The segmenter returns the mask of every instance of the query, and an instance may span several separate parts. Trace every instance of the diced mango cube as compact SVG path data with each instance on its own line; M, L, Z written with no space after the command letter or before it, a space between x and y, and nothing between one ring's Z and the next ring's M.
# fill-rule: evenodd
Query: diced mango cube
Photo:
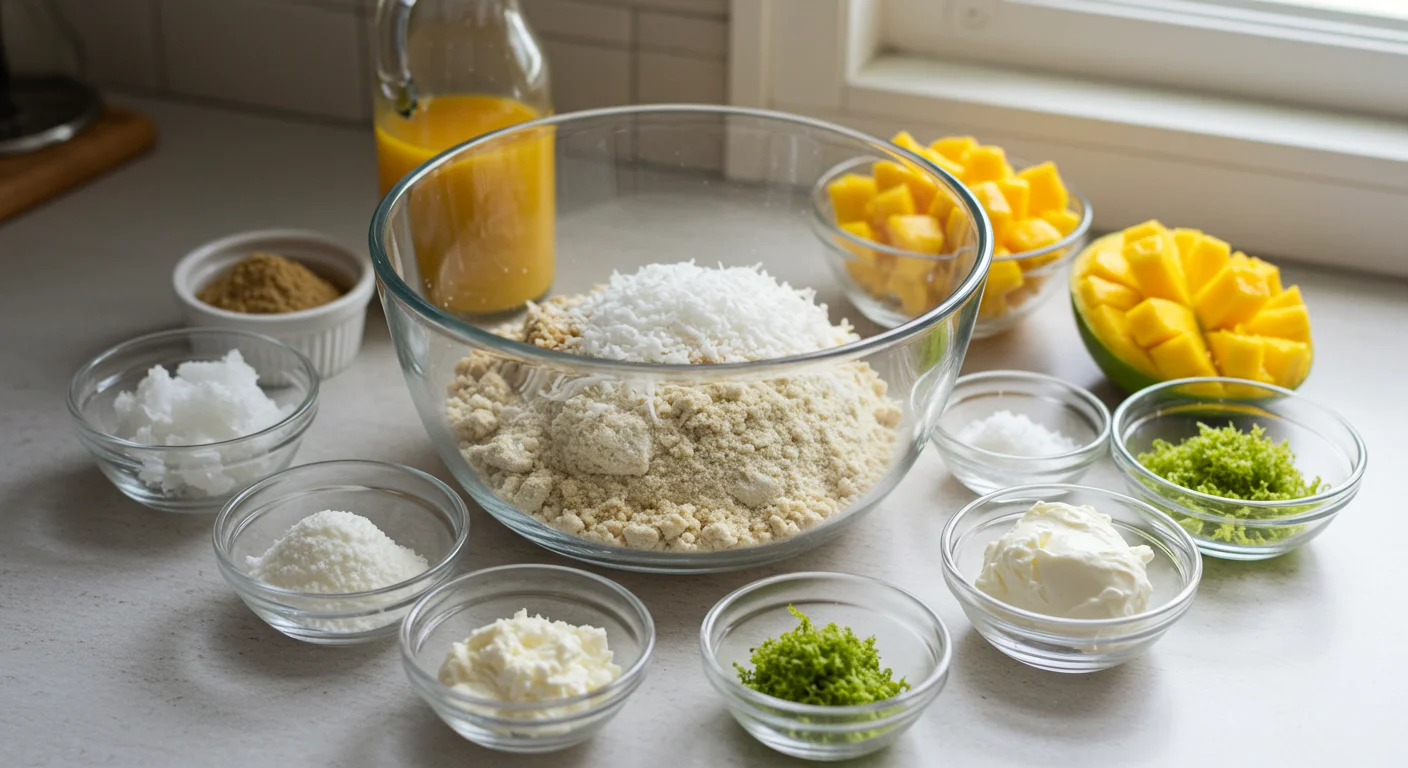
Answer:
M1237 332L1278 338L1309 343L1311 338L1311 327L1306 307L1302 305L1266 310L1262 310L1245 323L1237 326Z
M1258 337L1264 349L1264 368L1275 384L1289 388L1297 387L1305 378L1308 372L1312 359L1310 345L1306 343L1271 337Z
M910 173L898 163L890 161L876 161L872 167L872 173L877 191L883 191L904 184Z
M1030 185L1026 180L1015 176L1012 176L997 180L996 182L1008 203L1008 207L1012 212L1012 219L1016 221L1027 219L1029 215Z
M961 165L965 162L969 153L980 146L975 137L971 136L943 137L931 143L930 148L953 162Z
M877 231L883 229L891 216L900 215L912 215L916 213L916 209L911 191L907 185L902 184L878 193L872 201L869 211L870 222Z
M1123 255L1137 282L1139 290L1146 296L1160 298L1186 305L1191 304L1171 234L1151 234L1136 240L1131 240L1126 236Z
M1262 307L1262 311L1294 306L1304 306L1304 301L1298 285L1293 285L1273 297Z
M845 174L828 185L828 192L838 224L865 219L865 207L876 195L878 190L875 179L857 174Z
M1213 236L1203 235L1194 245L1190 251L1185 252L1180 248L1180 258L1190 293L1195 296L1201 291L1204 286L1228 264L1230 249L1228 243Z
M956 178L961 178L964 170L962 165L931 149L925 148L919 151L920 154Z
M1098 276L1110 281L1115 282L1135 290L1139 290L1139 284L1123 254L1117 249L1102 249L1093 253L1087 264L1087 270L1086 274Z
M1116 357L1146 375L1157 375L1157 368L1147 352L1136 344L1129 331L1127 319L1125 313L1108 304L1103 304L1094 307L1085 317L1092 331Z
M1169 238L1172 244L1172 234L1160 221L1152 219L1124 229L1124 242L1128 244L1152 235L1159 235Z
M1024 281L1022 271L1016 262L1010 261L994 261L988 273L986 280L985 294L1003 295L1022 286Z
M1197 333L1184 333L1167 340L1149 350L1148 354L1161 376L1168 379L1217 375L1201 338Z
M1147 349L1158 345L1178 335L1198 333L1197 321L1191 309L1182 304L1159 298L1148 298L1126 313L1131 335L1140 346Z
M1028 218L1010 225L1004 242L1014 253L1023 253L1036 250L1053 244L1061 240L1062 235L1053 225L1042 219L1036 218ZM1030 266L1039 266L1039 264L1034 264ZM1035 258L1027 261L1036 261Z
M1279 270L1276 266L1255 257L1249 257L1240 252L1232 254L1230 262L1249 266L1264 278L1266 282L1270 295L1274 297L1282 292L1282 287Z
M1126 312L1141 302L1142 298L1138 292L1123 285L1109 281L1095 275L1089 275L1079 279L1078 288L1081 301L1088 307L1107 305Z
M970 151L963 162L964 172L962 181L971 187L985 182L994 182L1010 174L1011 169L1006 159L1005 151L999 146L984 145Z
M912 281L901 286L892 286L892 291L899 300L904 311L911 316L916 316L925 312L932 307L929 288L926 281Z
M1017 175L1028 182L1030 187L1030 205L1029 210L1032 215L1039 215L1052 211L1066 211L1069 201L1069 193L1054 163L1048 161L1022 170Z
M945 243L949 252L955 252L971 244L975 238L967 216L955 206L950 212L946 220L945 232Z
M1187 228L1176 228L1173 233L1175 245L1179 254L1180 262L1184 259L1186 254L1191 253L1196 244L1203 237L1203 233L1199 230Z
M1275 379L1264 369L1265 347L1260 338L1253 336L1245 336L1226 331L1216 331L1206 335L1207 343L1216 367L1223 376L1245 379L1267 383L1272 383Z
M994 249L994 258L1000 258L1012 255L1012 252L1006 246L998 245Z
M861 246L845 238L836 238L838 244L861 260L872 266L878 265L876 252L872 249ZM869 224L863 221L855 221L839 224L840 229L862 240L873 241L875 236Z
M952 211L956 208L956 203L946 192L940 191L934 197L926 211L927 215L933 218L940 224L946 224Z
M995 181L985 181L970 186L970 190L987 213L990 220L994 236L995 242L1000 244L1004 242L1007 228L1011 221L1012 214L1005 197Z
M1270 297L1264 278L1254 269L1246 265L1229 264L1210 280L1196 296L1194 304L1198 319L1206 330L1228 329L1249 320L1261 310Z
M908 131L901 131L891 138L891 143L913 152L918 153L925 148L924 145L920 144Z
M985 291L980 301L978 315L980 319L994 319L1007 314L1008 308L1004 294L990 293Z
M899 215L891 216L887 223L887 229L894 247L917 253L938 254L942 252L944 237L936 220L926 214L916 214L907 216Z
M863 261L846 261L844 265L847 272L853 281L868 293L876 296L884 293L888 278L879 268Z
M1061 233L1063 237L1072 233L1079 227L1082 217L1078 214L1069 210L1052 210L1041 213L1040 217L1052 225Z

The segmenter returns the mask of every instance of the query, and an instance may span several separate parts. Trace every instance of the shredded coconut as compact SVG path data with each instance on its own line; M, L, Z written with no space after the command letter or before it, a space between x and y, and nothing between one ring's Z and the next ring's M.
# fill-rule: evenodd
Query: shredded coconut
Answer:
M792 537L850 507L886 473L902 412L886 395L887 385L866 363L842 363L833 368L784 379L691 385L591 379L548 380L544 371L476 351L458 364L447 402L448 423L461 440L460 453L501 500L562 532L600 543L646 550L707 551L748 547ZM682 353L686 362L702 356L695 344L709 344L709 359L734 361L738 355L793 354L804 346L839 344L850 337L848 326L829 326L829 334L811 332L806 343L746 330L759 315L719 297L717 307L693 305L702 319L693 327L707 330L689 338L661 309L639 334L638 313L612 313L617 325L602 326L601 338L619 340L613 354L672 363ZM582 307L607 307L601 296L608 288L584 296L555 298L531 308L523 324L497 329L503 336L585 354L585 328L605 315L578 311ZM719 286L717 279L700 275L731 270L701 270L687 264L688 270L644 269L670 286L671 301L685 302L676 281ZM790 307L785 311L801 315L789 302L805 294L813 316L825 320L807 293L772 284L772 294L751 297L744 304ZM615 295L622 306L640 308L648 304L630 291L657 291L655 281L620 281ZM740 270L745 284L762 275L754 270Z
M832 326L824 304L816 304L812 289L794 289L770 276L759 267L705 268L689 263L651 264L631 274L614 273L608 283L566 310L573 316L563 326L562 346L585 356L628 361L674 364L742 362L785 357L843 344L856 338L847 324Z
M121 391L112 403L117 423L113 435L135 443L165 446L195 446L232 440L260 432L283 420L292 408L281 408L258 387L258 372L244 360L239 350L232 350L220 361L188 361L178 365L174 376L161 365L153 366L134 391ZM266 448L248 445L143 455L139 480L170 495L203 496L223 494L266 476L274 467L275 458L260 456Z
M366 518L350 512L326 510L308 516L298 521L260 557L248 556L249 576L274 587L311 594L342 594L376 590L406 581L428 570L426 559L408 547L400 546Z
M1079 449L1080 445L1066 435L1034 422L1024 414L1016 414L1006 409L995 412L983 419L975 420L962 429L957 436L959 441L971 447L995 453L1024 457L1043 457L1066 453Z

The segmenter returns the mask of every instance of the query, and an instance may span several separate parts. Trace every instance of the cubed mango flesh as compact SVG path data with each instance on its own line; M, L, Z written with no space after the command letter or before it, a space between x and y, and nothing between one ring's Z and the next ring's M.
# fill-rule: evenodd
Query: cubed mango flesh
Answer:
M900 131L892 137L891 142L895 145L911 151L917 153L926 148L920 143L907 131Z
M1262 311L1294 306L1304 306L1304 301L1300 289L1298 285L1293 285L1269 299L1267 303L1262 307Z
M1088 275L1079 279L1078 286L1080 298L1087 308L1102 305L1108 305L1125 312L1131 309L1142 301L1141 295L1133 289L1104 279L1095 275Z
M1198 319L1206 331L1231 328L1250 319L1259 312L1271 297L1263 276L1249 265L1237 265L1229 263L1203 287L1194 300L1194 306Z
M1216 376L1217 372L1213 366L1201 337L1196 333L1184 333L1167 340L1147 351L1160 375L1167 379L1208 376Z
M1139 285L1124 256L1118 249L1108 249L1095 252L1087 264L1087 274L1098 276L1138 291Z
M887 223L887 229L894 247L916 253L941 254L944 241L944 235L935 219L925 214L891 216Z
M1001 179L996 182L1006 199L1014 221L1019 221L1028 218L1029 214L1030 186L1027 180L1014 176Z
M916 209L912 193L907 185L902 184L877 193L871 203L868 210L870 224L877 230L883 229L891 216L900 215L912 215L916 213Z
M1042 219L1036 218L1030 218L1010 223L1004 244L1014 253L1024 253L1046 247L1060 241L1063 236L1053 225Z
M1262 310L1245 323L1237 326L1237 332L1279 338L1308 343L1310 339L1310 323L1306 306L1301 305L1267 310Z
M878 192L904 184L910 173L897 162L889 161L876 161L872 167L872 175Z
M1132 226L1123 231L1124 242L1127 244L1152 235L1158 235L1168 237L1173 244L1172 233L1160 221L1151 219Z
M1145 296L1161 298L1185 305L1191 304L1171 234L1151 234L1135 240L1126 237L1122 254L1135 278L1139 289Z
M970 190L987 213L991 223L995 242L1000 244L1004 242L1007 228L1011 221L1012 214L1005 197L995 181L985 181L970 186Z
M969 153L981 145L974 136L941 137L930 144L929 148L957 164L962 165L966 160Z
M956 207L955 201L949 196L947 192L940 191L931 202L926 212L931 217L935 219L937 223L946 226L948 219Z
M1258 337L1264 349L1264 368L1278 386L1293 388L1297 386L1305 379L1310 367L1312 357L1309 343L1271 337Z
M828 185L828 194L838 223L864 220L866 206L874 199L878 191L877 183L874 178L855 174L845 174Z
M1030 189L1030 197L1029 210L1032 215L1039 215L1054 211L1065 211L1069 204L1069 191L1062 180L1054 163L1048 161L1022 170L1017 175L1028 182Z
M1194 296L1215 276L1228 264L1230 251L1228 243L1215 237L1203 235L1187 253L1180 248L1180 258L1190 293Z
M1073 211L1067 210L1052 210L1041 213L1040 218L1051 224L1061 233L1063 237L1069 235L1079 227L1082 217Z
M1137 345L1130 334L1125 313L1106 303L1092 308L1085 316L1092 331L1101 341L1106 348L1118 358L1138 371L1147 375L1157 375L1157 369L1152 359L1146 351Z
M1001 147L984 145L970 151L963 161L964 173L961 181L970 186L987 182L994 182L1010 175L1011 169L1007 162L1005 152Z
M877 254L874 250L855 243L845 238L836 237L838 244L864 262L872 266L878 266ZM874 233L869 224L863 221L841 223L838 228L862 240L874 242Z
M1184 259L1185 255L1192 252L1196 245L1203 238L1203 233L1199 230L1187 228L1176 228L1173 232L1174 241L1180 258L1180 263Z
M1197 335L1198 331L1197 321L1191 309L1184 305L1164 299L1153 297L1146 299L1126 313L1131 335L1140 346L1147 349L1158 345L1176 336L1187 334Z
M931 149L925 148L918 153L923 156L956 178L961 178L964 170L962 165Z
M1206 335L1207 344L1217 370L1224 376L1268 383L1274 383L1274 378L1265 369L1265 347L1260 337L1242 335L1227 331L1216 331Z
M1004 295L1022 286L1024 281L1023 273L1017 262L1009 260L1007 261L996 261L992 264L986 279L985 295L989 294Z

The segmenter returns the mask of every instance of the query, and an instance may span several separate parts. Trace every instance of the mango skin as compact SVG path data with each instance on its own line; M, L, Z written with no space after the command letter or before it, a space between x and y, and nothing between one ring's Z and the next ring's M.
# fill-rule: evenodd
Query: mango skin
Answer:
M1089 243L1085 249L1073 259L1068 282L1068 291L1078 333L1085 347L1099 368L1118 389L1127 394L1133 394L1145 388L1161 383L1162 379L1154 377L1137 370L1112 353L1095 335L1085 321L1078 296L1079 288L1077 281L1080 265L1086 256L1096 251L1111 235L1107 235ZM1307 379L1314 366L1316 356L1312 355L1311 363L1300 383Z

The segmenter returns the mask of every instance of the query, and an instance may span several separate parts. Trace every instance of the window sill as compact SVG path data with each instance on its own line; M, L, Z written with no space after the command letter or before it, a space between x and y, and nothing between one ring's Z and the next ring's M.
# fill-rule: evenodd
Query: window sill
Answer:
M1007 147L1014 156L1056 160L1067 178L1093 201L1098 229L1116 229L1150 218L1209 231L1254 254L1408 277L1408 241L1402 235L1401 218L1408 205L1408 126L1384 119L999 69L994 67L888 54L878 55L835 79L841 85L835 98L817 99L817 91L775 86L797 76L795 66L775 50L764 56L775 85L736 95L735 102L807 114L885 136L904 128L922 137L968 132Z

